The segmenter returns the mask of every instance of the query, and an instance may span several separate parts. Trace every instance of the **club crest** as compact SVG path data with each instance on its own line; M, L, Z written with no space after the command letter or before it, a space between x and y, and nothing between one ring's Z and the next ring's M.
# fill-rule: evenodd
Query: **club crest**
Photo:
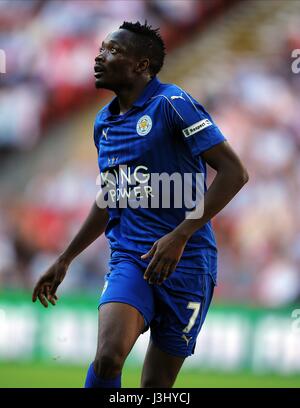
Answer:
M138 120L136 128L138 134L142 136L143 136L147 135L150 131L152 127L152 120L149 115L144 115Z

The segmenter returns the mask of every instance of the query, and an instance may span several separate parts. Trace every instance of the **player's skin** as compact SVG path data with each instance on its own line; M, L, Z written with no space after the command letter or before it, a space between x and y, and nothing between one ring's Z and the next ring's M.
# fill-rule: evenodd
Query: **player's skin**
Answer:
M204 197L204 211L199 219L186 219L171 232L155 242L149 252L143 255L141 259L149 259L150 261L144 275L150 284L161 284L175 269L182 255L186 244L195 231L200 228L227 205L248 180L248 174L239 158L227 142L223 142L204 152L201 157L216 171L216 175ZM104 88L112 90L117 95L121 114L127 112L141 93L151 77L149 70L149 59L136 57L133 51L132 39L134 34L124 29L119 29L106 37L95 60L95 84L97 88ZM102 305L99 310L99 325L97 349L94 361L94 368L97 375L109 379L114 378L119 374L130 351L144 328L144 319L138 310L128 304L113 302ZM34 289L32 298L34 302L38 299L47 308L49 302L54 305L58 299L56 293L58 286L63 280L72 261L78 255L102 234L105 230L109 218L107 209L99 209L95 201L85 222L71 243L55 262L38 281ZM141 387L172 387L185 358L170 355L160 350L150 341L143 366L141 381Z

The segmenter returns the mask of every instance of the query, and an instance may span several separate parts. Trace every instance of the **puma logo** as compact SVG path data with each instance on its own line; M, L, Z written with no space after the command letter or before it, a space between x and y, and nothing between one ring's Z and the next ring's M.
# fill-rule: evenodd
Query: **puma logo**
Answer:
M109 130L109 128L105 129L107 130L103 129L102 131L102 135L106 138L107 141L107 134Z
M192 338L193 337L189 337L189 338L185 335L183 333L182 337L186 342L188 347L189 342Z
M173 96L171 96L171 98L172 100L177 99L181 99L185 100L183 96L182 97L182 92L180 96L177 95Z

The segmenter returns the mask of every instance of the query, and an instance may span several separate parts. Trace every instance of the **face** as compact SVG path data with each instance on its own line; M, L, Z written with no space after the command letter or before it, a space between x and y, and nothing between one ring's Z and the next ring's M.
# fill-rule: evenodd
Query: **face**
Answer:
M127 87L134 83L137 77L144 69L143 62L139 61L135 55L134 57L132 42L133 38L133 34L127 30L121 29L108 35L102 43L95 61L94 72L95 70L95 84L96 88L104 88L116 91L122 88Z

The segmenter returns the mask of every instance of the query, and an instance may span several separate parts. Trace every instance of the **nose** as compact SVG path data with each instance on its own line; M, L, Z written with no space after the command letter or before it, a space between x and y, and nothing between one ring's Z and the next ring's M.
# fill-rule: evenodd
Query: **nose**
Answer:
M95 59L96 62L104 62L106 57L106 50L104 49L100 49L98 54Z
M102 63L104 61L103 54L104 53L100 53L95 57L95 61L96 63L101 61Z

